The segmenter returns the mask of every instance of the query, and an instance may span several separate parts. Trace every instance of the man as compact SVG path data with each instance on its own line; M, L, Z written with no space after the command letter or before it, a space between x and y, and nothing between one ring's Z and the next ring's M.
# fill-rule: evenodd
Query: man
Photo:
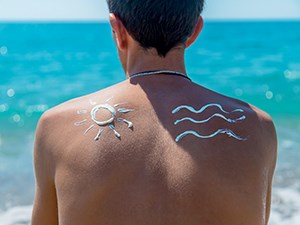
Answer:
M108 4L111 13L109 18L120 59L126 75L125 81L95 93L72 100L46 112L41 119L37 131L34 156L37 186L32 221L32 225L212 225L264 225L268 223L270 204L272 179L276 161L277 140L275 130L271 119L267 114L248 104L216 93L192 82L188 79L184 62L184 52L197 38L203 28L203 20L200 15L203 8L203 0L133 0L127 1L109 0Z

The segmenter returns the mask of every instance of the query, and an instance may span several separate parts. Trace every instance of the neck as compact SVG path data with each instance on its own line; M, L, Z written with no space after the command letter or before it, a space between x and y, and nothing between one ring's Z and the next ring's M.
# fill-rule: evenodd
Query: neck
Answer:
M160 57L151 50L146 52L144 50L138 51L134 54L132 54L128 53L127 59L127 63L124 66L126 77L127 78L131 75L145 71L162 70L167 70L179 72L185 74L186 74L186 72L184 60L184 50L182 49L173 49L175 50L171 50L165 58Z

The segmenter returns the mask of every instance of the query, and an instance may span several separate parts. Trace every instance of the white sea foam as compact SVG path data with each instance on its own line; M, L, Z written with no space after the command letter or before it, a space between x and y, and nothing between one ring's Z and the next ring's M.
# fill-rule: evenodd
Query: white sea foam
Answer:
M269 225L299 225L300 223L300 192L296 190L294 190L290 188L274 188L273 191L272 211L271 214L270 221Z
M9 209L9 210L2 212L0 212L0 224L3 225L29 225L30 223L32 211L32 206L17 206L19 207L14 207Z

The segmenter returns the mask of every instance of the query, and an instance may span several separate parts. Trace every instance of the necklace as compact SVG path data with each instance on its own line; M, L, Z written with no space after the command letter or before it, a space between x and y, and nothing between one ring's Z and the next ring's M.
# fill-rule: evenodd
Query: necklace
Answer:
M141 76L158 75L156 74L163 75L171 75L178 76L182 77L191 81L191 79L185 74L179 72L167 70L156 70L152 71L146 71L138 73L133 74L129 76L130 79L133 78Z

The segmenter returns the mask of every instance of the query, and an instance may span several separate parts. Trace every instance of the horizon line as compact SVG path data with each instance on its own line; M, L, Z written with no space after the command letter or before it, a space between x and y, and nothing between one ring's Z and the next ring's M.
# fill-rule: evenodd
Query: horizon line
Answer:
M34 19L16 19L4 20L0 19L0 26L2 22L3 23L109 23L109 21L104 19L52 19L42 19L38 20ZM205 19L204 17L204 21L209 22L300 22L300 18L209 18Z

